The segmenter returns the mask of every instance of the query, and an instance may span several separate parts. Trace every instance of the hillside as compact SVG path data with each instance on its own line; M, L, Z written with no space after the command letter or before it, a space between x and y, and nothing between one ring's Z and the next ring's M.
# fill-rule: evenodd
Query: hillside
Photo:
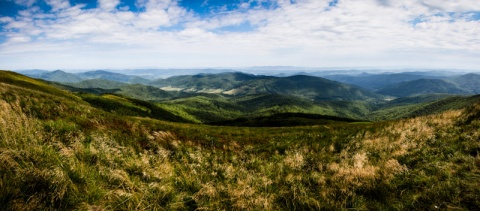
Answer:
M334 124L338 122L362 122L359 120L351 119L334 116L330 116L314 114L298 113L278 113L268 116L261 116L246 118L244 117L232 120L208 123L212 125L227 126L259 127L284 127L301 126L324 125Z
M84 80L74 83L63 83L63 84L71 86L78 88L87 89L91 88L110 89L117 89L122 86L125 85L126 85L126 83L114 81L103 79L97 78L99 79L90 79Z
M23 75L26 75L30 77L37 78L43 74L48 73L49 71L37 69L34 69L30 70L24 70L16 71L19 73Z
M479 101L480 101L480 95L467 96L435 95L420 95L420 96L401 98L392 101L382 105L378 108L374 109L368 116L372 117L368 120L387 120L403 118L407 118L437 114L450 110L455 110L467 107L472 105Z
M328 80L323 78L310 76L301 75L286 77L260 76L250 75L242 73L224 73L220 74L202 74L190 76L177 76L166 79L161 79L151 83L151 85L167 90L171 90L200 93L220 93L228 95L240 96L260 94L269 94L288 95L310 100L322 101L325 100L370 100L381 99L381 96L356 87Z
M337 112L336 108L332 108L328 106L315 104L311 101L295 97L270 94L251 95L231 98L218 95L208 94L185 97L172 100L156 103L161 107L177 115L181 116L194 122L203 123L210 123L226 121L241 118L248 117L269 116L274 114L294 112L295 113L305 113L330 115L345 116L344 113ZM358 116L353 117L358 118Z
M468 74L456 77L450 80L454 83L459 87L460 87L465 90L471 92L471 93L480 94L480 75L471 73L472 74Z
M328 101L316 102L291 95L285 95L267 93L265 94L253 94L242 96L238 96L215 94L171 91L166 91L150 86L138 84L127 84L99 79L94 79L66 85L51 83L59 88L75 92L89 93L98 95L107 94L121 95L127 97L151 102L177 115L194 122L203 123L231 120L248 116L267 116L278 113L293 112L340 116L349 118L364 119L368 113L368 103L357 101Z
M76 74L79 76L85 79L101 79L118 82L126 83L130 83L134 84L135 83L142 84L146 84L150 82L150 80L136 76L123 74L100 70L95 70L97 71L90 71Z
M150 86L139 84L131 84L113 81L102 79L90 79L75 83L71 83L55 84L58 88L66 89L72 91L83 92L95 94L104 94L106 93L123 95L129 97L142 100L149 101L158 101L171 99L175 97L183 96L182 93L174 92L169 92Z
M383 97L368 91L355 87L321 78L315 77L298 75L289 77L266 80L264 83L265 89L269 92L277 94L290 95L318 101L329 100L367 100L380 99Z
M352 84L363 88L375 91L385 87L389 86L403 82L411 81L421 79L426 79L437 78L433 76L428 76L419 74L409 73L394 73L372 74L364 73L357 75L340 75L342 74L328 75L324 76L325 78L336 81L348 84Z
M138 84L128 84L100 79L93 79L71 84L69 86L55 85L61 88L77 92L84 92L96 94L105 94L109 93L157 103L157 105L185 119L199 123L204 123L233 120L239 118L268 116L280 113L301 113L338 116L347 118L373 120L381 120L402 118L420 114L431 114L438 111L432 107L424 108L430 102L438 101L453 96L449 94L427 94L404 97L386 101L378 100L361 100L364 92L349 92L341 89L341 84L315 77L301 76L296 76L280 78L274 77L265 77L261 79L255 79L255 76L238 73L224 73L228 81L234 81L233 76L237 77L236 81L241 84L240 87L246 84L252 88L238 88L242 94L234 95L232 91L228 94L213 94L189 91L165 91L155 87ZM343 93L341 97L335 98L327 92L332 87L336 87L336 93ZM310 99L327 94L328 100L320 98ZM220 81L220 75L207 75ZM181 76L181 78L190 80L192 76ZM345 95L347 98L360 100L343 100ZM243 75L246 82L239 82ZM207 80L206 76L202 75L201 80ZM447 104L443 108L450 109ZM450 108L459 108L457 105ZM319 89L323 92L318 93ZM379 97L374 95L371 97ZM469 103L461 105L465 106Z
M237 72L230 73L208 74L187 75L175 76L165 79L159 79L152 82L149 84L151 85L162 88L166 90L180 90L194 92L217 93L226 92L224 91L230 90L237 86L241 83L245 82L266 77L267 76L258 76Z
M38 74L38 75L34 73L31 75L34 77L45 80L58 82L65 83L75 83L79 82L83 80L84 79L74 74L65 72L60 70L55 70L57 71L47 72L42 74Z
M151 81L142 77L117 73L106 71L100 70L90 71L79 73L71 73L60 70L53 71L33 70L28 70L26 71L19 71L19 73L26 75L30 77L41 79L54 82L65 83L78 83L86 80L99 81L106 81L123 83L136 84L147 84L151 82Z
M376 92L380 94L393 96L400 97L404 97L417 95L424 94L472 94L472 93L462 89L453 84L440 79L420 79L411 81L398 83L381 89Z
M217 210L292 210L351 209L384 210L477 209L480 205L480 133L480 101L468 107L428 116L378 123L346 123L341 121L314 126L269 128L225 127L166 122L148 118L134 118L104 111L93 107L80 96L14 73L1 71L0 76L0 199L1 210L131 210L135 209L168 210L202 209Z
M363 119L372 121L403 118L420 114L431 114L437 112L437 107L429 107L428 103L444 99L452 96L452 93L440 94L435 92L445 92L441 87L446 85L461 87L451 80L443 81L436 79L426 79L416 80L395 85L396 89L389 92L405 92L410 96L388 99L364 90L320 78L301 75L286 77L258 76L235 72L233 73L207 74L180 76L155 81L169 84L168 88L160 89L156 87L138 84L131 84L101 79L90 79L75 83L63 83L68 86L52 83L57 87L71 91L97 94L112 94L157 103L157 106L192 122L205 123L228 121L240 118L269 116L280 113L300 113L339 116L344 118ZM434 77L436 74L405 73L389 75L406 75L411 76ZM463 80L466 84L467 75L454 77L459 83ZM475 77L473 73L469 83L475 84ZM354 77L361 77L374 76L369 74L364 74ZM460 89L447 89L448 92L454 92ZM408 86L416 84L422 88ZM441 107L449 110L449 105ZM426 92L434 94L422 94ZM450 108L458 108L457 105Z

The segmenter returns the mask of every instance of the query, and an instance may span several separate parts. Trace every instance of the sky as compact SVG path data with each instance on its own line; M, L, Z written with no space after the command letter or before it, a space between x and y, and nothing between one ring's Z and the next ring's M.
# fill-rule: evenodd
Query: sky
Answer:
M286 66L320 68L386 68L463 69L480 71L480 0L239 0L0 0L0 69L14 70L27 69L68 70L166 68L228 68L262 66Z

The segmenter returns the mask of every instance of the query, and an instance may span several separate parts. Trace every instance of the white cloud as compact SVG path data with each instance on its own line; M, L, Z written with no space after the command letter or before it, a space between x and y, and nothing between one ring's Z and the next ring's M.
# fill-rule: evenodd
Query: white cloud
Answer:
M29 7L33 5L34 4L36 0L14 0L14 2L18 5Z
M135 26L136 26L142 29L147 29L156 30L161 26L166 26L170 25L170 19L167 12L164 10L159 9L157 10L149 10L148 12L142 13L138 15L138 19L139 20L135 21Z
M419 2L421 3L421 4L429 9L434 12L461 12L476 11L480 10L480 1L476 0L444 0L440 1L434 0L424 0Z
M25 43L30 41L31 40L29 36L20 35L14 36L16 35L13 35L9 37L9 42L12 43Z
M176 3L171 0L148 0L145 2L145 6L147 10L163 10L167 9L171 6L176 5L174 4Z
M46 3L52 7L52 11L55 12L59 11L60 10L65 9L71 6L68 0L45 0L45 4Z
M113 11L117 6L120 2L120 0L98 0L98 1L100 8L106 11Z
M95 65L108 68L133 67L189 67L279 65L304 66L399 66L480 68L480 44L480 20L471 20L465 13L480 10L480 0L407 0L403 1L385 0L342 0L334 7L329 7L329 0L300 0L293 4L290 0L276 0L276 8L247 8L247 2L236 11L231 11L204 18L197 16L171 0L139 0L136 5L144 8L144 12L133 12L116 9L119 4L118 0L99 0L100 7L95 9L85 9L80 5L73 6L63 0L48 0L54 11L46 14L33 7L21 12L15 18L1 17L0 22L5 25L8 41L0 45L0 62L15 67L23 54L29 56L31 68L41 68L34 65L41 64L54 68L74 68L78 65L85 67ZM248 23L254 28L244 32L221 31L222 27L238 25ZM58 63L57 55L62 55L62 63ZM164 29L175 27L172 31Z

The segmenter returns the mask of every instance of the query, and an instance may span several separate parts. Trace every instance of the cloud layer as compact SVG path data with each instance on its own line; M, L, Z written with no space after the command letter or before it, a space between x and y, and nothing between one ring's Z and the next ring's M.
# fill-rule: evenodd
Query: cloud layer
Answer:
M121 7L121 0L98 0L97 8L89 8L81 4L72 5L69 0L44 0L51 9L35 6L35 0L15 0L16 4L24 6L16 15L0 17L1 34L0 61L5 68L14 69L39 68L51 69L130 68L168 68L272 66L347 67L435 68L480 69L480 0L406 0L402 1L388 0L344 0L334 1L312 0L277 0L267 8L257 1L240 2L235 9L218 9L211 13L201 15L189 8L180 6L176 0L139 0L135 3L140 10L133 10L127 6Z

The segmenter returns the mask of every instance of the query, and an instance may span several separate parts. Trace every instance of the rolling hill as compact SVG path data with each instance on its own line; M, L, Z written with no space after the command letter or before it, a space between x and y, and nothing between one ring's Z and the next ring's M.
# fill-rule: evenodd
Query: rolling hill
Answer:
M300 75L287 77L259 76L252 75L236 72L238 73L206 74L202 74L191 76L177 76L166 79L162 79L152 82L151 85L167 90L174 90L187 92L204 93L219 93L227 95L242 96L260 94L271 94L286 95L298 97L305 99L318 101L327 100L372 100L381 99L381 96L362 89L360 88L340 83L317 77Z
M199 123L207 123L229 121L240 118L256 118L266 117L282 113L297 113L336 116L346 118L371 120L369 121L403 118L416 115L436 113L436 107L428 107L430 103L448 98L456 94L471 94L467 89L474 90L477 81L476 74L472 74L461 76L451 76L422 73L377 74L362 74L350 77L365 80L364 83L380 86L398 81L411 80L391 85L379 91L378 95L360 88L328 80L323 78L301 75L296 75L287 77L259 76L237 72L226 72L218 74L205 74L178 76L154 81L151 85L131 84L98 78L90 79L75 83L66 83L56 86L71 91L89 93L100 95L109 94L148 101L188 121ZM91 77L98 77L104 75L110 75L114 78L125 80L134 76L124 76L103 71L92 71L85 75ZM379 94L392 95L399 98L387 99ZM442 77L446 79L424 79L412 80L419 77L431 78ZM450 104L442 107L448 109ZM459 108L453 104L451 108Z
M400 97L405 97L424 94L463 94L465 95L473 93L460 88L454 84L440 79L421 79L405 82L403 82L383 88L376 92L380 94L393 96Z
M65 83L76 83L81 82L86 80L90 80L94 79L99 80L101 79L116 82L134 84L146 84L150 83L150 80L138 76L128 75L100 70L83 72L81 73L70 73L60 70L53 71L33 70L27 71L19 71L20 73L31 77L45 80L54 82Z
M404 94L409 96L388 101L378 100L370 100L380 96L346 85L320 78L300 75L287 77L257 76L235 72L234 73L206 74L173 77L156 81L156 86L168 85L170 92L151 86L136 84L129 84L101 79L91 79L76 83L70 83L68 87L63 88L73 91L97 94L105 94L109 93L157 103L161 107L192 122L203 123L230 121L238 118L270 116L280 113L301 113L337 116L347 118L373 120L381 120L401 118L417 115L421 113L429 114L428 109L422 108L432 102L448 98L453 94L437 94L442 91L457 93L459 89L435 89L446 84L452 87L456 85L437 79L424 79L401 83L396 85L396 89L386 93ZM331 93L338 93L337 97ZM422 94L431 92L435 94Z
M230 90L244 82L266 77L267 76L258 76L237 72L231 73L207 74L188 75L175 76L165 79L159 79L154 81L150 83L150 85L166 89L170 89L187 91L194 92L217 93L226 92L224 91Z
M83 80L83 78L74 74L65 72L60 70L55 70L57 71L48 72L41 74L38 75L34 74L31 76L33 77L49 81L53 81L63 83L75 83L79 82Z
M118 82L134 84L146 84L150 82L150 80L141 77L116 73L111 72L102 70L98 70L94 71L90 71L76 74L79 76L85 79L101 79Z
M399 95L392 95L395 96L406 96L414 94L446 94L480 94L480 75L475 73L460 75L460 73L430 72L404 72L402 73L384 73L378 74L364 73L355 75L335 74L322 76L328 79L348 84L352 84L379 93L387 92L389 95L399 89L398 91L402 92L402 87L405 87L404 93ZM412 89L409 92L408 89Z
M78 88L87 89L91 88L110 89L117 89L122 86L125 85L126 85L126 83L109 80L103 79L97 78L99 79L91 79L83 80L79 82L73 83L63 83L63 84L71 86Z
M441 113L449 110L460 109L471 105L480 100L480 95L467 96L441 95L435 94L437 95L419 95L412 97L399 98L384 104L380 105L369 113L369 120L387 120L405 118L409 118L419 116L423 116Z
M29 70L22 70L16 71L19 73L23 75L29 76L30 77L37 78L43 74L48 73L49 71L37 69L33 69Z
M471 93L478 94L480 94L480 75L471 73L472 74L467 74L460 76L452 78L451 81L459 87Z
M206 94L188 97L184 97L168 101L158 102L157 105L177 115L182 116L192 121L200 123L212 123L233 120L238 118L251 117L269 116L281 113L304 113L330 115L343 116L360 119L361 115L349 115L352 113L342 113L351 111L347 109L338 109L334 106L324 105L320 105L305 99L289 96L270 94L263 94L233 97L225 97L220 95Z
M90 79L75 83L64 83L60 84L56 83L52 83L57 87L71 91L78 92L82 92L96 94L116 94L138 99L148 101L160 101L172 99L176 97L186 96L187 94L176 92L170 92L164 91L155 87L146 85L138 84L131 84L113 81L102 79Z
M348 84L352 84L360 87L374 91L403 82L411 81L415 80L424 79L431 79L439 77L429 75L410 73L392 73L374 74L364 73L357 75L342 75L338 74L334 75L328 75L324 76L325 78L336 81Z
M274 78L266 80L263 82L265 90L270 93L295 96L311 100L319 101L334 100L374 100L383 99L383 97L357 87L352 86L316 77L299 75L282 78Z

